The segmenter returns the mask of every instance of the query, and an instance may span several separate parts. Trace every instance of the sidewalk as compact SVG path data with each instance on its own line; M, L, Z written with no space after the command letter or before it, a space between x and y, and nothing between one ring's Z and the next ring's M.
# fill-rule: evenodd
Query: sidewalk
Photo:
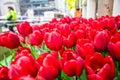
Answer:
M9 31L9 29L4 27L5 26L1 27L2 30L0 31L4 32ZM14 30L17 31L17 29L18 28L14 27Z

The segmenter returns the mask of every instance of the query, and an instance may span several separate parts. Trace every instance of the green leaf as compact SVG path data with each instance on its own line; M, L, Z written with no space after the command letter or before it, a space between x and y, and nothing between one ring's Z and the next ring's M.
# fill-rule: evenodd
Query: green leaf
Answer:
M45 45L47 44L43 44L41 48L44 52L51 52L51 50Z
M8 62L5 55L4 56L4 62L6 66L8 66Z
M108 55L108 50L103 50L105 51L101 52L104 57Z
M36 48L38 48L34 46L30 46L30 48L31 52L35 59L38 58L39 54Z
M11 55L7 57L4 55L4 59L1 61L0 62L1 67L2 66L6 66L9 67L12 60L13 56Z
M82 75L81 75L79 80L87 80L87 74L85 68L82 73Z
M66 75L62 70L61 72L61 79L64 80L74 80L74 77L70 77ZM58 78L58 80L59 80L59 79Z
M61 73L57 79L54 80L87 80L86 70L84 68L82 75L79 77L75 76L71 77L67 76L62 70Z
M19 43L23 46L21 47L26 47L26 44L22 42Z
M16 54L15 53L16 50L14 49L10 49L8 48L10 55Z

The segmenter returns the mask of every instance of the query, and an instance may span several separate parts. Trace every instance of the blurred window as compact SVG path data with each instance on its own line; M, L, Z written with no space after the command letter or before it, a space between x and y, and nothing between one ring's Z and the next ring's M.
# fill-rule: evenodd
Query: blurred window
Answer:
M44 12L47 11L54 11L54 9L52 8L47 8L43 9L34 9L34 14L35 16L44 15Z

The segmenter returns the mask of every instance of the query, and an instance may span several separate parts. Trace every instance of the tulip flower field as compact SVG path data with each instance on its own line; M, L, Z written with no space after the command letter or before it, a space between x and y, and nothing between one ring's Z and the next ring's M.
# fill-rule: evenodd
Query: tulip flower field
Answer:
M27 21L19 23L16 26L17 28L17 32L13 32L9 31L2 33L0 33L0 46L5 47L9 50L9 56L4 58L3 62L1 63L0 64L0 80L120 80L120 15L116 16L103 16L99 18L95 19L90 18L90 19L65 16L58 20L54 17L50 22L39 25L31 25Z

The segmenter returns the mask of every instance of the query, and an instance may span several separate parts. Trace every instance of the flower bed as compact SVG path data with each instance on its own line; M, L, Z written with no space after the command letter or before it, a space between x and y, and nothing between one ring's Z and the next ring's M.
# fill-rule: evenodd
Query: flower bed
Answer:
M48 23L43 24L39 25L31 25L27 22L18 23L16 27L17 27L18 33L16 33L9 31L4 33L0 33L0 46L5 47L9 50L10 57L4 57L4 59L2 63L1 62L0 73L0 80L120 80L120 50L119 52L120 46L120 34L119 30L120 26L120 16L111 17L107 16L103 16L97 19L73 18L67 16L58 20L55 18L53 19Z

